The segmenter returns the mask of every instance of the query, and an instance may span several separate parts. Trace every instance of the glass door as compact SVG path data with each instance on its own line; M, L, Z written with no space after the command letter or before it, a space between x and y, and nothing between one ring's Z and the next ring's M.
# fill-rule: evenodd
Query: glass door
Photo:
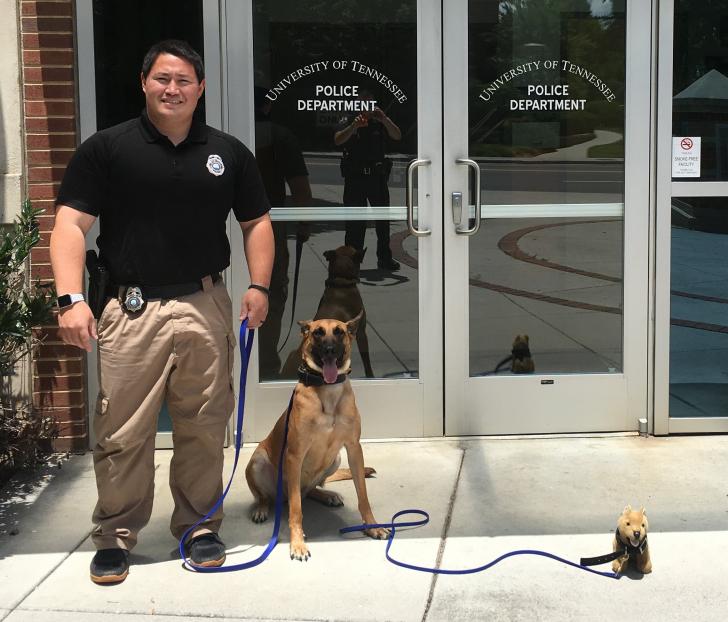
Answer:
M446 431L447 435L551 433L635 430L647 407L648 274L650 43L643 30L651 18L648 3L521 0L448 0L444 14L444 197Z
M327 317L350 319L361 312L364 316L352 354L352 375L366 438L439 436L443 434L442 347L441 119L440 3L430 0L317 1L255 0L245 3L228 1L221 4L225 36L224 79L227 129L254 149L271 204L276 246L269 317L256 336L257 359L250 373L246 441L265 437L285 406L296 379L301 357L299 320ZM233 251L232 299L239 300L247 284L240 246Z
M656 368L655 395L656 425L658 434L728 432L728 366L725 355L728 345L726 311L728 288L725 254L728 246L728 214L726 199L728 192L728 1L712 0L696 4L682 0L668 0L661 3L660 16L659 128L658 159Z

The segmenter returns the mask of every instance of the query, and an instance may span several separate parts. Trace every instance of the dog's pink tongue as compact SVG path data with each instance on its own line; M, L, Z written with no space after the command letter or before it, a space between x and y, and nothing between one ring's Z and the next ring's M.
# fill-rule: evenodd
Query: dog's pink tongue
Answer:
M325 362L323 366L323 376L325 383L330 384L335 383L338 376L338 371L335 360L329 362Z

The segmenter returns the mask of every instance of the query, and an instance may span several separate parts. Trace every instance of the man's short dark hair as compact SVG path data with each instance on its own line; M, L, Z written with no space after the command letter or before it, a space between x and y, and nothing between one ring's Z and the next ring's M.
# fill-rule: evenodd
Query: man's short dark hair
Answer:
M154 44L145 55L142 65L142 74L145 79L148 77L152 67L160 54L170 54L183 59L190 63L194 69L199 83L205 78L203 62L199 54L185 41L173 39L167 39Z

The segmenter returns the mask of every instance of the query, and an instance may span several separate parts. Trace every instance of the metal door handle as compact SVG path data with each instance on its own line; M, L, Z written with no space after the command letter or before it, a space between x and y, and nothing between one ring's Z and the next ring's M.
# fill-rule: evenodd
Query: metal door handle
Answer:
M431 229L419 229L415 227L414 222L413 178L413 173L415 168L422 166L428 165L432 162L428 159L414 159L409 165L407 171L407 191L406 195L407 217L407 224L409 231L413 236L422 237L430 235Z
M456 160L457 164L465 165L473 169L475 174L475 221L472 228L462 229L458 226L455 230L456 234L471 236L477 233L481 224L481 208L480 173L480 169L477 163L471 159L461 158ZM466 221L469 223L469 210L468 208Z

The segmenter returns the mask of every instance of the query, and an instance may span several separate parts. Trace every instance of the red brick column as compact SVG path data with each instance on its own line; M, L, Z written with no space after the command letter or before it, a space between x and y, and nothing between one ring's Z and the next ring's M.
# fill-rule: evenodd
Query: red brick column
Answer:
M74 44L74 5L72 0L21 0L22 82L24 97L24 119L27 178L27 195L34 207L46 210L39 218L42 240L31 256L31 279L52 280L48 241L54 222L53 202L66 166L77 144L76 82ZM52 415L57 421L59 435L54 445L58 451L82 451L88 448L85 357L77 348L66 346L59 340L56 323L39 331L45 339L33 361L33 399L35 406Z

